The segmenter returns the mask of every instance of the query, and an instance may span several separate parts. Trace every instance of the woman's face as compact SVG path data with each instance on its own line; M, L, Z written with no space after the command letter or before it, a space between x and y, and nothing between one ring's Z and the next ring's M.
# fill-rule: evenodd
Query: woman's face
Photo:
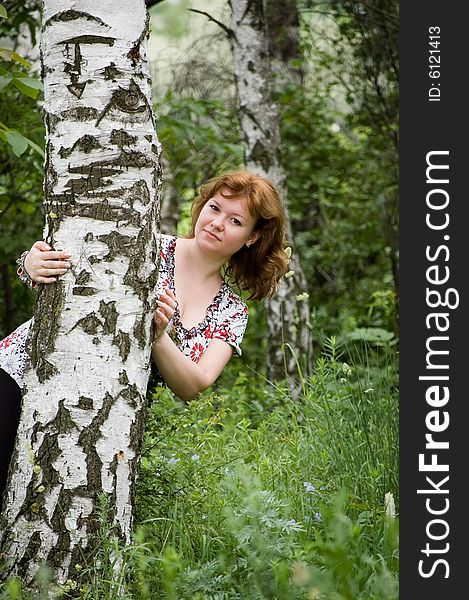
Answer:
M253 232L257 219L250 214L247 207L247 202L245 198L226 198L219 192L208 200L202 209L195 226L195 237L201 248L219 253L225 260L230 257L247 243L253 243L259 236L258 232Z

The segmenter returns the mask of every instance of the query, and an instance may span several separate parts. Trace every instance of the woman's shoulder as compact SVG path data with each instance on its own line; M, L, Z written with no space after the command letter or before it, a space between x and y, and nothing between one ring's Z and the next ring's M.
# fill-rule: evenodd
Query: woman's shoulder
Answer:
M231 288L229 284L225 282L222 286L221 291L221 307L225 310L231 313L242 315L248 315L248 307L246 302Z

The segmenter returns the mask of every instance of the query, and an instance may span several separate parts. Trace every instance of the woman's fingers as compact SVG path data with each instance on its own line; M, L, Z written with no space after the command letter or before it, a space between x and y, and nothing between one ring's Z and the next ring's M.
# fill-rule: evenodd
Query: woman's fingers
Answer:
M157 301L158 309L161 310L170 320L174 315L174 307L173 307L162 301L158 300Z
M32 280L41 283L54 283L60 275L62 275L72 266L67 260L72 255L66 251L54 251L46 242L38 241L34 243L25 260L25 267Z

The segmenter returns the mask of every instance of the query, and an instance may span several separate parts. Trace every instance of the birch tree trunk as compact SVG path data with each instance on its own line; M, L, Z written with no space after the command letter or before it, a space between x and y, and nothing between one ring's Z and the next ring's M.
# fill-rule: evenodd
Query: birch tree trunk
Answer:
M298 364L305 375L309 372L312 349L312 342L309 326L309 307L306 294L307 285L295 247L294 238L288 213L285 175L279 159L280 147L279 112L272 93L272 74L270 66L264 4L262 0L230 0L232 15L231 38L235 64L235 74L240 107L240 121L245 140L245 162L248 169L270 178L280 191L287 216L287 238L292 251L289 276L283 279L277 297L266 301L268 333L268 370L270 379L279 380L288 377L291 384L290 389L297 397L299 379Z
M46 221L44 239L55 248L65 248L71 252L72 269L59 283L40 287L29 344L31 361L25 376L22 414L0 528L0 560L6 567L3 577L16 574L31 582L40 564L45 561L53 570L59 583L64 582L93 550L100 493L108 497L109 519L118 538L129 542L132 522L132 499L146 409L145 396L149 373L152 317L157 279L157 219L161 178L159 164L160 146L156 136L151 101L151 83L146 52L148 17L144 0L100 0L44 0L41 48L47 142L44 188Z
M182 202L182 198L175 187L174 177L168 160L162 155L161 162L163 169L163 182L160 207L160 226L162 231L168 235L177 235L177 229L179 218L180 206Z
M272 73L273 75L272 83L275 91L282 90L287 84L302 85L304 75L301 64L301 56L299 32L300 21L297 0L265 0L265 14L267 25L268 48Z

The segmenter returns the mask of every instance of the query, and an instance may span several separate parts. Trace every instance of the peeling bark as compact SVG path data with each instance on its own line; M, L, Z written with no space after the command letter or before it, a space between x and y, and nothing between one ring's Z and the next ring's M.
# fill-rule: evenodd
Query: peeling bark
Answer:
M151 83L146 52L148 16L144 0L131 0L124 4L115 0L80 0L73 3L74 10L66 0L44 0L42 44L45 119L47 135L44 189L45 226L44 239L56 249L67 248L71 253L72 268L59 283L39 288L30 341L30 364L25 375L22 416L10 472L8 491L0 524L0 561L5 567L3 578L15 574L30 582L43 561L52 567L59 583L67 580L77 564L93 552L94 535L98 527L99 493L108 495L109 516L116 537L129 542L132 523L132 499L146 408L145 397L149 374L152 318L158 272L158 210L161 185L160 152L151 105Z
M271 179L280 191L287 216L287 240L292 249L290 269L294 273L289 277L283 279L277 297L266 302L268 327L268 363L269 377L275 381L288 377L292 394L298 396L300 379L298 365L305 376L309 371L312 352L312 341L309 326L309 306L307 301L298 301L297 296L305 292L307 285L295 247L294 238L288 214L286 195L285 175L279 160L280 145L279 112L273 98L272 85L272 74L268 46L267 24L264 2L260 0L230 0L232 15L231 28L234 34L231 38L235 64L235 72L239 103L240 122L245 141L245 161L247 168Z

